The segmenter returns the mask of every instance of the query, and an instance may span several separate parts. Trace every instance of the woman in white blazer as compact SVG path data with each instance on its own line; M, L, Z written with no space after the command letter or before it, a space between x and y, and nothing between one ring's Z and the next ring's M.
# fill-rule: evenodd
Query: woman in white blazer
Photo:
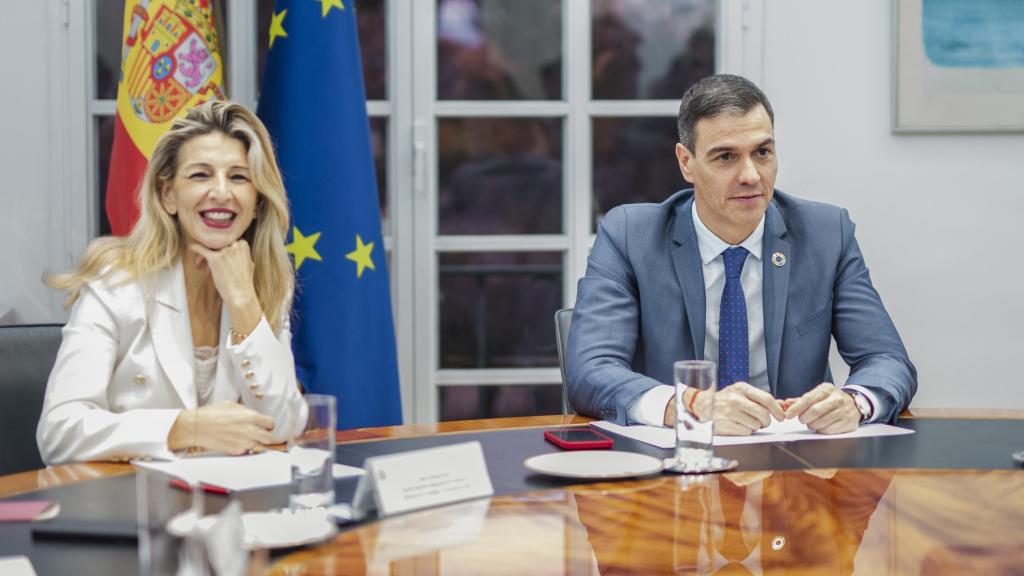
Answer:
M76 271L46 278L49 285L69 292L70 317L48 385L36 437L42 458L48 465L74 461L170 457L179 452L211 451L238 454L261 450L264 445L288 440L304 427L308 410L297 386L288 321L294 274L283 243L288 227L288 209L284 186L264 124L242 105L213 101L194 109L175 123L156 145L140 189L140 218L128 237L105 237L93 241Z

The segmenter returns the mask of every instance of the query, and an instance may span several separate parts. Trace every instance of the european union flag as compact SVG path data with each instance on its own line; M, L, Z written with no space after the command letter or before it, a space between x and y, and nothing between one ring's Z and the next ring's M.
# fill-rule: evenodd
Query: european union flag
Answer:
M311 392L334 394L337 398L339 428L401 424L402 419L395 345L387 273L353 1L349 0L276 0L270 31L270 44L258 112L273 137L292 208L292 228L288 250L294 257L297 286L292 332L299 381Z

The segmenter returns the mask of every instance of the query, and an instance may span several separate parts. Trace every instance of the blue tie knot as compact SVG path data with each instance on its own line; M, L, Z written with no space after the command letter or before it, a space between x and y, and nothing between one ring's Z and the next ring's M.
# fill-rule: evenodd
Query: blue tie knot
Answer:
M746 258L749 252L744 247L732 247L727 249L722 253L724 261L725 270L727 278L739 278Z

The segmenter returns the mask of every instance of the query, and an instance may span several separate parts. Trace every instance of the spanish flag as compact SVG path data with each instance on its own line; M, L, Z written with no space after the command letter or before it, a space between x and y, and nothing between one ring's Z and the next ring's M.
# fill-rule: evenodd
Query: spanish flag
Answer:
M210 0L126 0L124 18L121 67L117 95L117 113L106 195L106 209L113 235L125 235L130 231L139 215L138 191L149 159L160 136L169 129L174 119L185 114L187 110L212 99L223 99L223 70Z

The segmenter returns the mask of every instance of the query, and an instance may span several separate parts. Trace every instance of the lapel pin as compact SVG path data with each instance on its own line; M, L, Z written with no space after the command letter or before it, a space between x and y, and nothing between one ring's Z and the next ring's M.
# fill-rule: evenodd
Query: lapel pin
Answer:
M774 266L779 267L783 267L786 263L786 256L780 252L776 252L772 254L771 260Z

